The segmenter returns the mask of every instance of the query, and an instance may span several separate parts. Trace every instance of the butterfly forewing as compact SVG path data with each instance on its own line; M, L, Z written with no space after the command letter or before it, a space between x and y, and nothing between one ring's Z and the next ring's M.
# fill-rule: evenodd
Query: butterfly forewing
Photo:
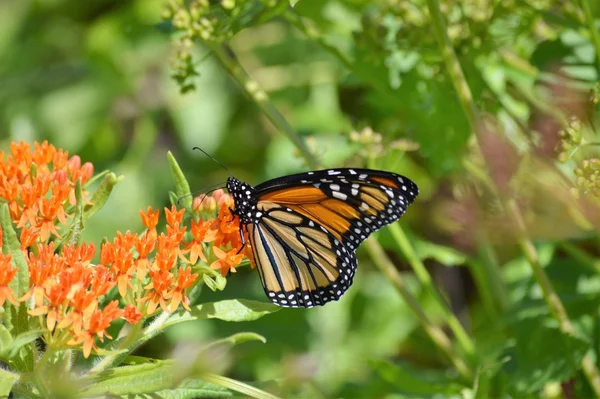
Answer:
M415 183L406 177L387 172L361 169L333 169L293 175L269 181L256 187L258 200L285 204L295 211L302 214L325 227L352 249L356 249L360 243L376 230L399 219L418 194L418 189Z

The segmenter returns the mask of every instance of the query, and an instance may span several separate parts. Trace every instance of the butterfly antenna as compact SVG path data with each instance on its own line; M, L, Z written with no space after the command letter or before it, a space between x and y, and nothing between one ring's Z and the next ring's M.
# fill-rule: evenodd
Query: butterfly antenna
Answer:
M195 146L197 147L193 147L194 150L199 150L216 163L225 169L231 176L235 178L234 174L232 173L230 169L229 169L224 165L212 156L205 151L199 147Z
M226 181L224 181L204 188L188 194L182 196L177 199L177 204L179 205L181 200L190 196L194 196L197 194L201 193L206 190L209 190L204 196L200 204L201 204L208 195L214 191L219 188L223 188L226 183Z

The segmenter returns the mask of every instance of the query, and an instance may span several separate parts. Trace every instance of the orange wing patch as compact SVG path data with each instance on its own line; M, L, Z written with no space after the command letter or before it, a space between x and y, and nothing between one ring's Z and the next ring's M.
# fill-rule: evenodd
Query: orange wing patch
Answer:
M301 187L287 188L280 190L278 190L262 195L259 200L262 201L267 201L289 205L296 204L317 203L327 199L327 196L318 188L310 186L303 186Z
M350 227L350 222L338 214L325 207L320 204L305 204L290 206L294 211L304 215L317 223L329 228L330 231L340 240L342 240L341 235L347 232Z
M349 219L355 219L360 217L360 213L354 208L350 205L342 201L335 199L329 199L322 202L320 204L331 210L336 212Z
M371 175L370 180L376 181L386 186L394 188L398 188L399 186L399 182L389 178L378 176L372 176Z

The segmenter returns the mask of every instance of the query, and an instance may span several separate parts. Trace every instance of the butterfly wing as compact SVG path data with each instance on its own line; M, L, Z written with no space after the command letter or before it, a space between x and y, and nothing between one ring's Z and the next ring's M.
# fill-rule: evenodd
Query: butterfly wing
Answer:
M382 171L363 169L331 169L292 175L268 181L255 187L258 199L258 208L268 207L272 204L283 205L323 227L352 251L373 232L399 219L418 194L418 188L414 182L404 176Z
M291 208L273 203L263 203L258 206L262 213L261 222L247 225L248 235L252 248L254 259L258 269L265 292L271 301L278 305L288 307L310 307L324 304L330 301L339 299L351 284L357 265L357 261L353 250L337 238L332 232L300 213L293 211Z

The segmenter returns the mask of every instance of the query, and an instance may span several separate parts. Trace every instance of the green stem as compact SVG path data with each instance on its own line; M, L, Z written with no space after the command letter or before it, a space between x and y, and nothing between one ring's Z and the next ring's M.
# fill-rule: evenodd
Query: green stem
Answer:
M162 325L166 320L162 320L165 316L169 317L171 314L167 313L163 313L155 319L154 322L143 331L141 330L142 325L141 321L133 325L132 329L128 335L127 338L122 341L115 350L115 354L111 354L106 356L92 368L88 374L99 373L110 367L120 359L126 356L143 343L151 338L156 334L148 333L147 331L158 322ZM121 350L126 350L127 354L120 353Z
M200 378L205 381L208 382L225 387L229 389L243 394L253 398L262 399L280 399L279 397L242 382L219 375L211 373L204 373Z
M431 295L437 303L445 319L460 345L469 358L474 359L475 355L475 349L472 341L457 317L451 311L448 304L433 283L431 276L423 263L416 254L414 249L403 230L399 224L391 224L389 228L397 244L411 266L414 272L421 284Z
M220 46L212 46L211 49L225 68L237 82L241 85L244 90L276 127L290 139L298 149L311 167L317 169L318 167L318 162L306 145L300 136L298 136L292 127L285 118L275 107L269 99L268 95L259 85L255 80L251 78L238 61L232 50L225 44Z
M557 320L562 331L569 334L574 334L575 330L562 303L540 263L537 251L528 235L522 215L514 200L505 198L501 194L499 197L510 220L515 226L517 230L519 244L529 263L535 278L542 290L545 301L555 319ZM436 37L442 52L443 58L465 114L481 147L482 141L479 136L481 132L478 125L478 113L473 101L472 95L457 57L452 46L440 8L438 0L427 0L428 7ZM589 352L582 361L581 366L595 394L600 397L600 374Z
M392 283L407 304L416 315L430 338L440 350L450 361L460 374L468 380L472 380L473 374L467 364L459 357L454 353L451 342L443 330L431 322L417 300L406 287L400 273L385 254L381 246L373 239L367 239L364 244L373 262L378 268Z
M600 31L596 26L590 0L581 0L581 4L585 17L585 21L587 25L590 32L591 38L595 48L595 51L598 63L597 68L600 72Z
M451 41L447 33L446 24L441 13L439 4L439 0L427 0L428 7L432 22L436 38L442 52L442 56L453 85L457 93L459 101L472 130L476 131L478 127L478 113L473 101L473 97L455 52Z

